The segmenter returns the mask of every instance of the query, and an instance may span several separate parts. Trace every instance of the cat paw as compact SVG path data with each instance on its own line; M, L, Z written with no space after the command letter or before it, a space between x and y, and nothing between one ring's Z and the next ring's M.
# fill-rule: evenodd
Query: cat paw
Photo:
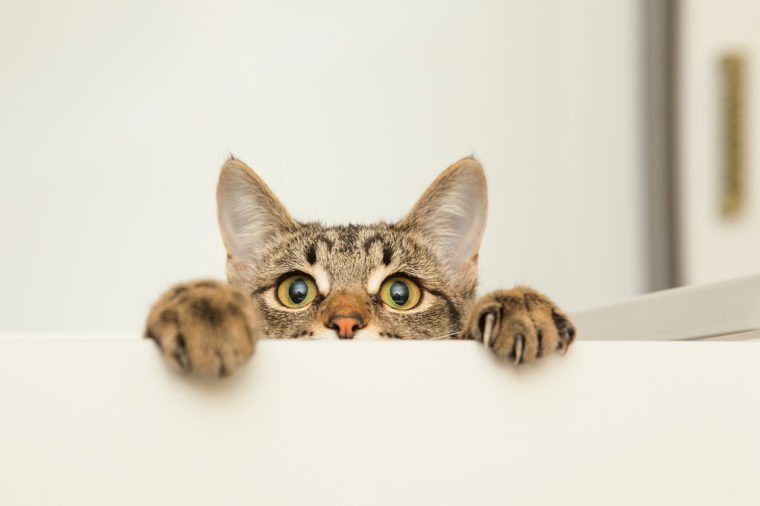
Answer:
M526 287L518 287L511 290L495 291L477 300L473 307L463 337L481 341L499 357L513 359L516 364L531 362L554 351L566 352L574 340L576 332L574 326L567 316L546 296Z
M188 373L198 376L226 376L248 361L253 353L259 330L253 303L243 291L226 283L210 280L201 280L175 286L163 294L150 310L146 325L145 336L155 341L167 361Z

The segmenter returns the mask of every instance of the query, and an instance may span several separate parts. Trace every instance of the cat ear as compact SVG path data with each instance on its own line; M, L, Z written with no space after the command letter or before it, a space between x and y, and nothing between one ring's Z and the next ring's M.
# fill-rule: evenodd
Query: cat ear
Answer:
M222 236L231 264L238 272L244 267L255 266L262 256L272 245L279 235L287 231L295 229L298 225L264 181L242 162L231 158L222 167L217 187L217 200L218 218Z
M420 198L411 211L398 225L415 231L422 237L431 242L440 259L447 265L456 285L463 289L471 288L476 281L478 252L486 222L487 210L487 188L485 174L479 162L473 158L465 158L452 165L439 175Z

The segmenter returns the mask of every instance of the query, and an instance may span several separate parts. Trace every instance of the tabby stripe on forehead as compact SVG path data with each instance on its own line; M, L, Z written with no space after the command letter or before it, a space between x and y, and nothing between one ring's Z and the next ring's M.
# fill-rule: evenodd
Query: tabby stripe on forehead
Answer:
M384 244L383 247L383 254L382 263L387 266L391 264L393 253L391 249L388 245Z
M364 241L364 247L365 253L369 255L370 250L376 241L382 243L382 248L383 256L382 261L385 266L389 265L392 259L392 251L390 247L386 244L378 234L375 234Z
M332 250L334 245L333 241L327 238L322 235L320 235L315 239L319 242L323 242L326 246L328 250L328 252L332 252Z
M311 244L306 251L306 258L307 262L311 265L315 264L317 259L316 256L316 244Z
M378 234L374 234L374 235L366 239L364 243L364 249L366 254L369 254L369 251L372 246L375 242L382 242L382 240Z
M341 241L345 243L348 246L355 243L358 238L358 231L361 227L351 224L341 227L337 228L337 232L339 236Z

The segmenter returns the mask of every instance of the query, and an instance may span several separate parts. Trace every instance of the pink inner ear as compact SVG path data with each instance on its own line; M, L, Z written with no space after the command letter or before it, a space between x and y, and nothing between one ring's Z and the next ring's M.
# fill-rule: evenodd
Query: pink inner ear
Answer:
M223 240L228 253L234 261L249 264L255 261L269 247L272 240L285 229L297 225L286 210L264 182L249 168L237 160L230 160L222 168L217 188L217 205L219 222Z
M410 214L404 221L412 224L420 231L423 238L432 245L441 259L448 267L457 285L466 286L474 280L477 274L477 256L485 226L487 211L487 198L485 177L481 167L475 160L467 159L455 164L441 174L422 196Z
M485 209L476 188L466 184L459 188L461 195L454 194L449 197L457 203L456 207L450 206L454 215L446 221L452 225L451 235L447 239L451 248L450 254L459 262L467 262L477 255L485 225Z

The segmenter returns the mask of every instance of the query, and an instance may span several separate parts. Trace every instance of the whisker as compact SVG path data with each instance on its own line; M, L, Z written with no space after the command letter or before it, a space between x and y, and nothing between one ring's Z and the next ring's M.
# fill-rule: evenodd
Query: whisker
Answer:
M461 331L458 331L447 334L433 337L430 337L420 336L419 339L430 340L439 340L447 338L461 333Z

